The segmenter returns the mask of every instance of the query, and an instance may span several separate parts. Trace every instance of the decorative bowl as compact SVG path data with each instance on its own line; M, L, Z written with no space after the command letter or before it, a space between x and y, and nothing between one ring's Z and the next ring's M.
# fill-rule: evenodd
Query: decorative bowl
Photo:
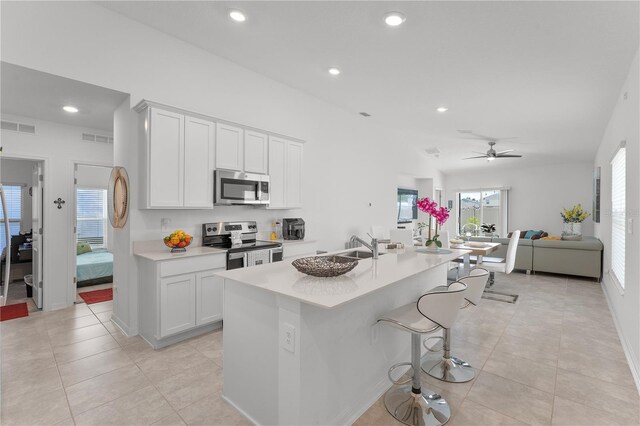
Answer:
M316 256L312 257L299 258L293 261L292 264L297 270L303 273L317 277L332 277L342 275L354 269L358 264L358 260L340 256Z
M186 248L190 245L193 240L192 236L180 230L176 230L175 232L165 237L164 237L163 241L166 246L172 249L171 252L173 253L186 252Z

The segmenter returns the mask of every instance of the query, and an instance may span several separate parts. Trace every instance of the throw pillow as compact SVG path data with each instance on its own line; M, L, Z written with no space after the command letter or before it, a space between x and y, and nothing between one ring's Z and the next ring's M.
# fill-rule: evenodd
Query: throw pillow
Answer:
M532 237L536 235L539 237L540 234L542 234L542 231L538 231L531 230L527 231L524 237L526 239L532 239Z
M77 245L77 255L79 255L93 251L89 243L83 242L78 242Z

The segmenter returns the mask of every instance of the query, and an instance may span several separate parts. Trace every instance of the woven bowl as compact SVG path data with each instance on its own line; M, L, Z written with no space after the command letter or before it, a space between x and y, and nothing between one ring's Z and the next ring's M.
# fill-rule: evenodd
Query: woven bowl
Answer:
M358 261L350 258L338 256L315 256L313 257L307 257L294 260L292 264L297 270L303 273L317 277L332 277L342 275L357 267Z

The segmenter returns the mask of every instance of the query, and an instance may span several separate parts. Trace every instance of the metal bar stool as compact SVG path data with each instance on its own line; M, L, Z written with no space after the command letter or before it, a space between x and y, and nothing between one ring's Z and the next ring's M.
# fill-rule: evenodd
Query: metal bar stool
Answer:
M450 419L451 411L449 405L440 395L421 386L421 369L420 365L421 355L420 341L422 335L434 332L441 328L446 329L451 327L457 315L463 300L465 291L467 287L465 283L456 282L448 286L434 290L421 296L417 303L411 303L398 308L382 316L378 321L411 333L411 363L404 362L393 365L389 370L389 378L395 385L385 393L384 402L389 413L397 420L407 425L438 426L445 424ZM392 373L397 367L411 365L412 372L410 378L405 380L393 380Z
M444 353L442 357L435 358L429 357L423 362L421 367L424 372L437 379L448 382L457 383L471 381L476 374L470 364L456 357L451 355L450 348L451 331L449 327L443 329L443 347ZM465 303L460 309L464 309L470 305L477 305L481 299L490 274L486 269L480 268L476 268L471 271L469 276L462 278L451 284L463 283L467 286L467 290L464 295ZM435 352L427 346L425 340L425 346L429 351Z

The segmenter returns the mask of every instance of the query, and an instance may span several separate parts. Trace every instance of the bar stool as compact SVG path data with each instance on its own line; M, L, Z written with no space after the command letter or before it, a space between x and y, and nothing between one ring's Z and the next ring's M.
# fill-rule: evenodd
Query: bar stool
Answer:
M443 356L438 358L428 357L421 365L423 371L433 377L446 382L459 383L471 381L476 374L470 364L450 354L450 344L451 332L450 327L443 328L443 348L444 352ZM461 278L457 282L450 284L463 283L467 286L467 290L464 295L465 303L460 309L466 308L470 305L477 305L481 299L490 274L486 269L480 268L476 268L471 271L469 276ZM427 346L425 340L425 347L431 352L435 352Z
M411 303L398 308L382 316L378 321L411 333L411 363L404 362L393 365L389 370L389 378L395 385L385 393L384 402L389 413L397 420L407 425L438 426L445 424L449 420L451 413L450 406L440 395L421 386L421 370L420 366L421 352L420 343L422 335L434 332L442 328L446 329L451 327L457 315L467 287L464 283L457 282L445 287L427 293L420 297L417 303ZM411 378L403 380L396 380L392 379L392 373L396 368L408 365L412 367Z

